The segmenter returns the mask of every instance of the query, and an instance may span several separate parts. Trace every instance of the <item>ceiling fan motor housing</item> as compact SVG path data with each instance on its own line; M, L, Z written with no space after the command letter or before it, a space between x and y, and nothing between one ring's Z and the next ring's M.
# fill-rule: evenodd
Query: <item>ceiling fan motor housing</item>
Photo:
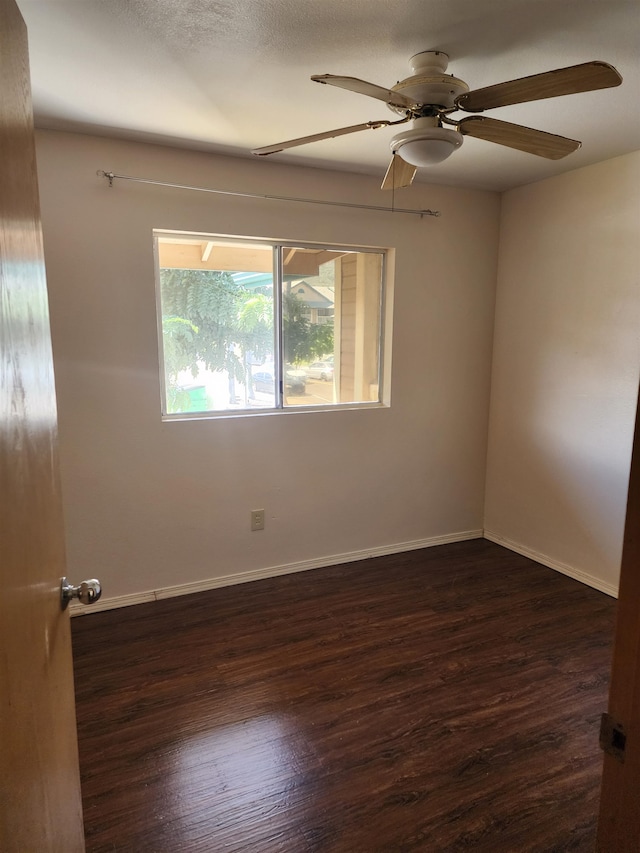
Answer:
M456 98L468 91L469 87L465 82L451 75L445 74L448 63L448 55L440 51L424 51L413 56L410 61L411 68L414 74L392 86L392 90L400 93L410 98L417 104L421 105L438 107L444 110L450 110L454 108ZM390 106L394 111L400 114L405 112L402 108Z

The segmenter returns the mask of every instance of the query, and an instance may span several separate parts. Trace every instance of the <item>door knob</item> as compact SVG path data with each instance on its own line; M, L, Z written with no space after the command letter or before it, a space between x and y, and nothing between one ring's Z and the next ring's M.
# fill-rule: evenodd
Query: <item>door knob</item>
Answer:
M95 579L89 579L82 582L77 586L71 585L64 576L61 580L61 604L63 611L67 606L70 600L77 599L82 603L86 605L93 604L100 598L102 590L99 580Z

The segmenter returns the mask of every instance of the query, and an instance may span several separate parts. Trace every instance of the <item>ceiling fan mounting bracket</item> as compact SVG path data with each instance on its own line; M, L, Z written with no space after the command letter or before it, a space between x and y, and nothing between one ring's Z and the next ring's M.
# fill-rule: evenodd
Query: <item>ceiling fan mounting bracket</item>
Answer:
M416 53L410 57L409 64L414 74L417 75L428 73L439 73L443 74L447 70L449 59L449 55L442 51L431 49Z

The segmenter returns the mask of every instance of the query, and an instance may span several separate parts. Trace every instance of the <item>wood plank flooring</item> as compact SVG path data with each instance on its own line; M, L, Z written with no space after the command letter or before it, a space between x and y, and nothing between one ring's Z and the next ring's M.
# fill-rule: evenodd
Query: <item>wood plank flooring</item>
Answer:
M615 600L487 541L475 540L333 567L75 618L73 628L78 725L87 853L367 853L467 851L494 853L593 851L602 760L598 745L599 715L606 709Z

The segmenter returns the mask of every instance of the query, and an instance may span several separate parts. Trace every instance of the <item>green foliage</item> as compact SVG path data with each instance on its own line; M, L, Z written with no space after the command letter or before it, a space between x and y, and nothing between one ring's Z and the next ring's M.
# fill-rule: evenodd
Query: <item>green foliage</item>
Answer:
M167 409L169 413L174 413L188 410L191 401L187 391L179 387L177 378L179 373L185 370L191 370L193 377L197 375L197 365L193 358L193 343L198 333L198 327L184 318L172 316L163 316L162 323L164 358L166 378Z
M334 327L333 322L320 325L316 325L312 326L312 341L311 346L312 354L308 360L322 359L325 355L334 351Z
M237 320L237 329L243 340L256 357L263 359L273 350L274 342L273 319L273 303L271 297L261 293L254 293L245 299L239 310Z
M250 291L235 282L228 272L173 269L164 268L159 271L163 312L163 338L168 401L171 411L181 411L187 403L179 397L184 393L178 386L178 375L187 369L197 377L199 363L204 363L209 370L228 373L232 379L249 386L249 353L255 362L264 361L274 351L273 304L271 295L264 292ZM333 325L311 325L305 314L306 304L295 295L286 292L283 305L284 345L285 363L296 364L316 359L333 350Z
M168 384L166 388L167 402L167 413L172 414L189 411L191 404L191 399L188 390L183 389L176 385Z
M325 353L333 351L334 341L333 328L332 324L319 325L310 323L305 314L306 304L296 294L287 293L283 294L283 335L284 361L289 364L297 364L314 360L322 357Z
M194 362L192 355L193 349L193 343L198 332L198 327L188 320L181 317L164 315L162 319L163 342L165 369L167 375L171 381L175 381L179 372L190 369L194 377L197 373L197 366Z
M229 272L171 269L160 270L161 295L164 317L183 318L198 333L189 340L185 335L175 341L178 351L182 348L181 357L186 362L181 369L191 369L193 374L197 374L197 362L203 362L211 371L224 371L237 380L244 381L246 372L245 357L250 351L260 360L273 350L273 312L271 299L264 294L248 290L237 284Z
M236 283L230 274L225 272L175 269L161 269L160 275L163 315L183 318L197 328L197 334L189 344L188 351L191 358L191 370L201 360L210 370L217 371L227 370L234 376L238 371L238 359L232 345L238 342L237 321L242 302L247 292Z

